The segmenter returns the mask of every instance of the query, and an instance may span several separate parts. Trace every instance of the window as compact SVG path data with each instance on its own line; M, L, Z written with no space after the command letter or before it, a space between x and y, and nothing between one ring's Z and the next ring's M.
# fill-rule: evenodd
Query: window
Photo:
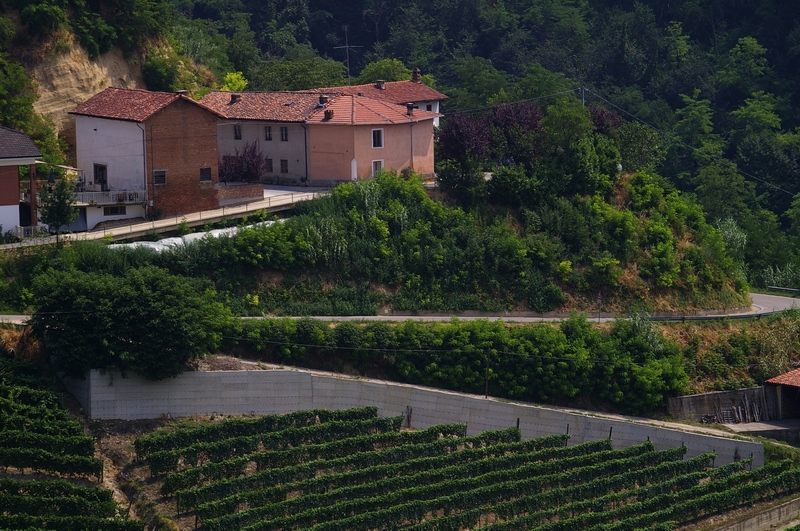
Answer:
M288 127L281 127L280 130L281 137L281 141L288 141Z
M272 135L271 126L265 126L264 130L265 134L265 141L272 141Z
M269 158L268 158L266 159L265 160L265 169L266 173L271 173L274 171L273 168L273 159Z
M374 160L376 161L372 161L372 175L373 177L377 175L382 169L383 165L383 160Z
M432 111L432 104L427 104L426 106L426 110L428 111Z
M153 179L154 185L166 185L166 170L154 170L153 175Z
M383 148L383 129L373 129L372 132L372 148Z
M200 181L203 182L209 182L212 180L211 175L211 168L200 168Z
M108 206L103 208L103 216L111 216L126 215L126 206Z
M99 164L94 164L94 181L95 185L99 185L101 187L101 191L107 191L107 166Z
M281 159L280 162L280 167L281 173L288 173L288 160L286 159Z
M233 128L234 134L234 139L237 140L241 140L242 136L241 125L234 125L234 130Z

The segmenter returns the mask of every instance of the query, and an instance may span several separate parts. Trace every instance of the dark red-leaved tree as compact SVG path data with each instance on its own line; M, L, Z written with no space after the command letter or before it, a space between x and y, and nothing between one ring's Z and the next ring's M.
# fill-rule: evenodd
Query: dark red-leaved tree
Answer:
M602 106L594 104L590 104L588 108L589 110L592 123L598 132L605 135L611 135L626 123L622 117L616 113Z
M237 148L232 156L224 156L219 162L219 178L220 182L258 182L262 176L266 174L266 159L261 151L259 150L256 142L251 142L244 145L241 151Z
M499 163L505 165L511 163L528 163L540 157L543 151L541 129L541 121L544 116L539 106L531 102L514 103L494 106L487 118L491 135L491 156Z
M487 155L489 147L489 140L487 122L481 117L465 114L453 114L448 116L439 134L439 153L442 158L457 162L463 167L467 167L477 162L481 162Z

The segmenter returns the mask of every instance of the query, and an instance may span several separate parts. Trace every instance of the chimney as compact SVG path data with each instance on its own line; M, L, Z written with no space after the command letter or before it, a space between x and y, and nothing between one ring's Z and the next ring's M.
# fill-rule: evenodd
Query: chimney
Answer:
M421 81L421 71L418 67L414 67L412 74L412 78L411 81L415 83L420 83Z
M385 80L377 80L376 83L376 88L380 90L385 90Z
M230 97L230 104L234 104L241 100L241 94L237 94L233 93Z
M334 111L331 109L326 109L324 112L324 121L328 121L332 119L334 115Z
M364 96L364 92L359 92L356 94L360 97L363 97Z
M319 98L319 105L324 105L328 103L328 96L326 95L320 95Z
M409 116L413 116L414 106L414 104L412 103L408 103L406 104L407 114Z

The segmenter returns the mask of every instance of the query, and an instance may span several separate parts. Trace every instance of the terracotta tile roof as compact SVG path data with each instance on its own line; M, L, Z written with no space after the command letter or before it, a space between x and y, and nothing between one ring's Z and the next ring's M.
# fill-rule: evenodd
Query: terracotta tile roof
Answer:
M404 81L385 82L382 90L375 83L351 86L334 87L314 89L315 92L319 92L333 94L337 93L356 96L360 93L369 98L396 104L402 104L413 102L431 101L448 99L447 96L421 83L408 80Z
M225 119L238 120L252 120L286 122L304 122L317 110L320 94L316 92L238 92L212 91L199 100L200 104L206 107Z
M800 368L799 368L786 373L772 378L765 382L768 383L778 385L783 385L793 387L800 387Z
M35 158L43 156L28 135L11 129L6 127L0 126L0 159L25 158Z
M139 122L143 122L160 110L181 97L179 94L135 89L125 89L113 87L109 87L73 109L69 114L74 114Z
M437 118L440 114L414 108L413 115L409 116L405 107L395 104L363 97L348 95L343 95L330 98L328 103L322 107L318 107L306 123L318 124L353 125L384 125L404 123L412 123ZM332 117L326 119L326 111L333 111Z

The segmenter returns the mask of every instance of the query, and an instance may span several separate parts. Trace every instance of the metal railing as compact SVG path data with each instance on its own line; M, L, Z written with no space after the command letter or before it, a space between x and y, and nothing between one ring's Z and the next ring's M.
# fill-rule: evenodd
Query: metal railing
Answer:
M76 201L79 206L92 205L135 204L147 202L147 190L109 190L107 191L80 191L75 193L76 197ZM30 181L20 181L20 200L23 202L30 202ZM37 180L37 189L40 190L52 185L46 180ZM41 196L37 193L37 206L42 206Z
M232 206L226 206L211 210L203 211L145 222L86 232L62 233L61 238L65 240L93 240L107 238L118 240L153 232L169 231L184 223L190 226L197 226L229 218L243 217L261 211L276 211L290 208L294 203L327 195L329 191L316 191L312 192L292 192L275 196L271 196L260 200ZM41 227L17 227L17 233L23 242L0 247L15 247L45 244L55 242L55 236L48 234L46 229L42 230Z
M121 190L117 191L113 190L112 191L92 192L76 192L77 205L100 205L123 204L136 204L145 202L147 199L147 192L144 190Z
M35 226L16 226L16 236L21 239L27 239L50 236L49 234L47 226L39 225Z

